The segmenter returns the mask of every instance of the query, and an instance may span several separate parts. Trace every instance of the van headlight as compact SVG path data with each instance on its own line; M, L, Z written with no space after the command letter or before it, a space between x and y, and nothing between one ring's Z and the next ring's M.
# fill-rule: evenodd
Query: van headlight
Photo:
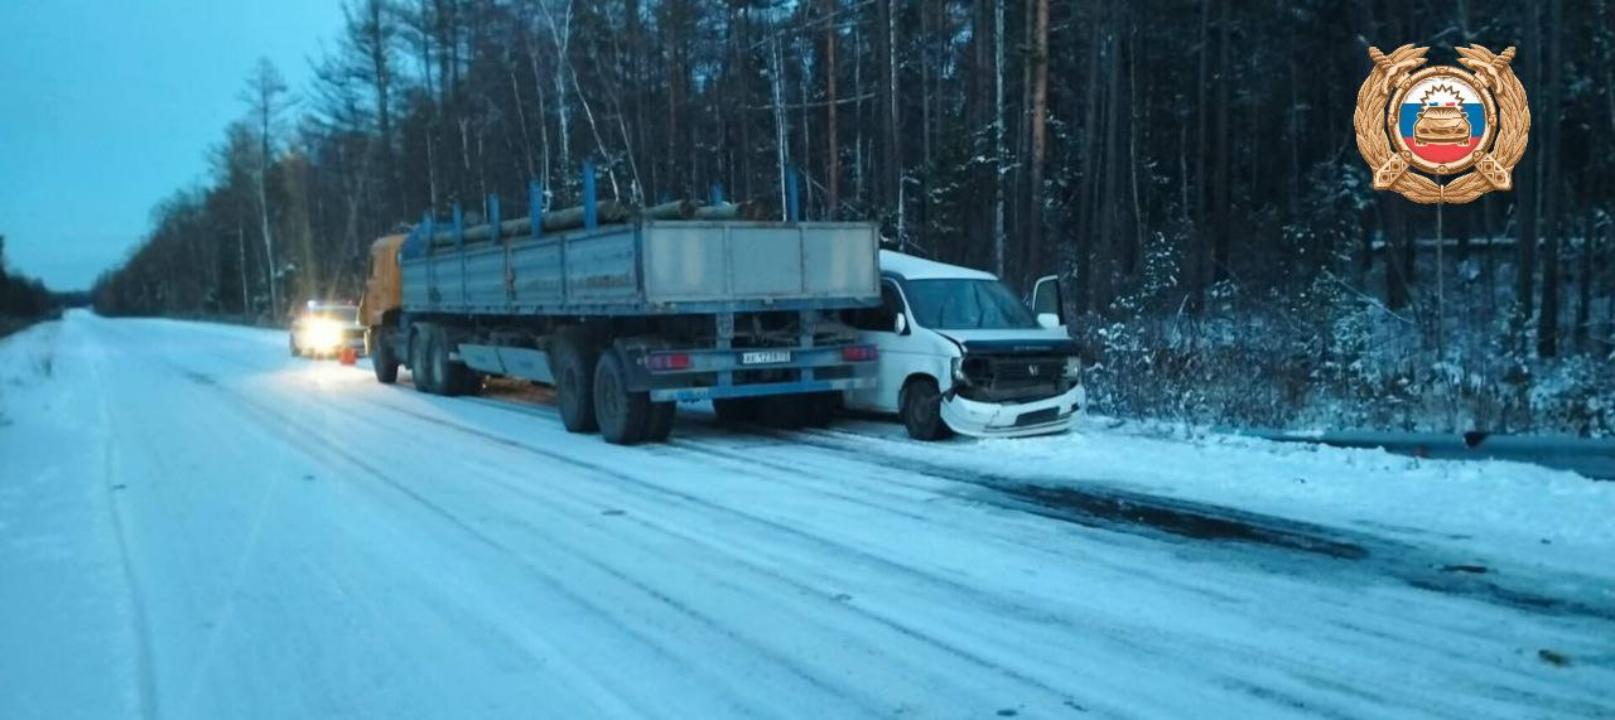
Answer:
M968 380L962 372L962 357L954 357L950 359L951 377L957 382Z
M1067 379L1075 379L1080 376L1081 368L1081 360L1079 356L1072 355L1066 358L1063 375Z

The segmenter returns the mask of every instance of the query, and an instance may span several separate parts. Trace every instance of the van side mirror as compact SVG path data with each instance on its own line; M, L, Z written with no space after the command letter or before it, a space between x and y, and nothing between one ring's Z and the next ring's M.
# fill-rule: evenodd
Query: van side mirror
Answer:
M1062 325L1059 316L1053 313L1044 312L1036 314L1036 321L1039 326L1045 329L1059 329Z
M899 313L895 314L893 324L893 332L900 335L906 335L908 332L908 326L905 313Z

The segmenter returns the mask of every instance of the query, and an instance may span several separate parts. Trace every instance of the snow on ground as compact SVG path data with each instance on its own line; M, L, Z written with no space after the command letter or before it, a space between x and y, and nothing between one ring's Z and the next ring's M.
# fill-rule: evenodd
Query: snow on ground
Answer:
M719 427L697 408L682 414L673 443L625 449L563 431L553 411L517 396L449 400L376 384L365 370L287 357L281 333L168 321L106 320L79 312L0 343L0 718L563 717L1615 717L1615 611L1587 557L1609 549L1607 497L1584 480L1516 466L1423 464L1366 451L1306 451L1245 441L1159 439L1097 430L1056 438L918 446L894 437L893 426L856 420L830 432L745 433ZM1425 567L1460 550L1507 563L1508 577ZM1182 507L1210 516L1210 534L1179 524ZM1564 528L1547 527L1556 501Z
M1569 472L1509 461L1429 460L1396 455L1379 450L1335 448L1135 424L1123 425L1094 417L1072 434L1017 440L965 440L939 445L913 443L894 424L871 422L848 423L842 431L878 439L882 453L993 473L1012 467L1015 474L1053 485L1109 486L1229 506L1314 523L1365 530L1416 542L1440 545L1475 562L1499 560L1615 579L1615 482L1595 482Z

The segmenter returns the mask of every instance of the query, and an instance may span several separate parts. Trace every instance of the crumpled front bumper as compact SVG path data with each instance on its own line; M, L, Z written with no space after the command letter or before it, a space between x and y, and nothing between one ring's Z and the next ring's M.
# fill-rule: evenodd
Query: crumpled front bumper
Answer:
M944 398L941 405L942 418L953 431L963 435L994 438L1011 438L1064 432L1072 426L1086 398L1083 386L1077 385L1061 395L1037 401L1004 404L975 401L955 395Z

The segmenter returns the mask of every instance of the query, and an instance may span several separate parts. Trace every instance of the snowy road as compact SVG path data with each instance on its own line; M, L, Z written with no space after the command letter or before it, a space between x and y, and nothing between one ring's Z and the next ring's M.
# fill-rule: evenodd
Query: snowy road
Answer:
M1615 717L1615 544L1608 544L1609 500L1556 475L1540 481L1566 501L1566 512L1509 526L1544 536L1493 551L1435 521L1410 529L1407 507L1387 508L1372 522L1331 525L1301 504L1177 489L1087 466L1041 462L1038 452L1080 439L912 446L865 422L830 432L762 435L724 431L698 410L681 413L674 443L624 449L565 432L550 408L513 398L446 399L376 384L365 370L287 358L282 334L201 324L99 318L81 313L0 342L0 718L943 717ZM1265 463L1260 450L1213 448L1202 456ZM1588 531L1547 538L1564 523L1586 523ZM1135 454L1115 462L1148 467L1153 458Z

